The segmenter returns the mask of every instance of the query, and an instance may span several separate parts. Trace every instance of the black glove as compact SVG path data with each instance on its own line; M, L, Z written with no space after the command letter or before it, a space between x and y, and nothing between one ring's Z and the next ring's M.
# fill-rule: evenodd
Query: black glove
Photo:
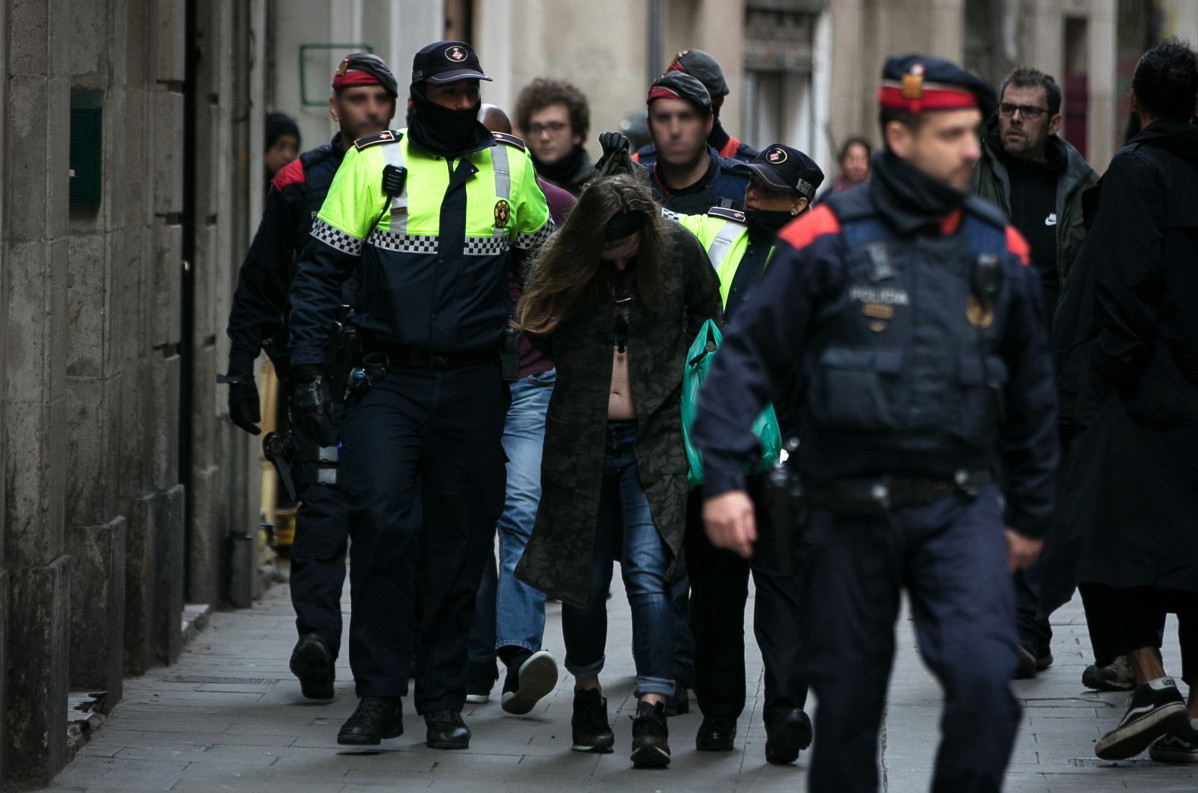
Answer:
M229 417L234 425L253 435L260 435L260 429L257 425L260 420L260 405L258 389L252 372L231 372L227 375L221 375L217 381L229 384L228 401Z
M606 157L617 154L630 148L630 143L629 139L619 132L615 131L600 133L599 139L603 156Z
M324 375L323 368L316 365L300 365L293 368L293 388L291 408L292 418L296 428L312 441L323 447L332 446L334 441L332 429L332 405L329 385Z

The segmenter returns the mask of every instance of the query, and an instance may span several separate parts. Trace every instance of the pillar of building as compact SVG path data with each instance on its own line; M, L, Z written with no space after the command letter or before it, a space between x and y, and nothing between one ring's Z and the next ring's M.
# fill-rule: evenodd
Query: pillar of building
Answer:
M45 783L65 764L68 643L69 581L64 528L67 393L65 360L67 332L68 230L68 166L64 143L69 129L70 56L64 21L72 12L67 0L5 5L6 102L0 110L4 128L3 231L3 283L7 308L3 330L4 411L0 426L5 458L3 564L7 574L4 733L4 773L8 779Z

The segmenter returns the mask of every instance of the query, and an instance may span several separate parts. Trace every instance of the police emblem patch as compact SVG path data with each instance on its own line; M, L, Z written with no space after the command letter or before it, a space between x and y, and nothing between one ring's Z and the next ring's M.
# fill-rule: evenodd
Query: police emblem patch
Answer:
M864 303L862 307L862 314L873 319L889 320L893 318L894 312L893 306L881 303Z
M510 204L505 200L501 199L495 204L494 211L494 226L497 228L505 228L510 218Z
M978 329L985 329L990 327L993 323L995 317L994 310L992 305L983 306L976 296L971 294L968 299L966 310L966 317L972 326Z
M902 83L902 95L905 100L917 100L922 98L922 84L924 73L924 69L923 65L917 63L911 67L909 73L903 76Z
M868 326L871 331L879 333L885 330L887 326L887 322L893 318L894 314L894 309L891 304L867 302L862 304L862 311L863 315L869 318Z
M463 48L455 45L446 49L445 53L445 57L452 62L459 63L467 59L467 54Z
M777 165L787 161L787 155L785 151L778 147L773 147L767 154L767 160L772 164Z

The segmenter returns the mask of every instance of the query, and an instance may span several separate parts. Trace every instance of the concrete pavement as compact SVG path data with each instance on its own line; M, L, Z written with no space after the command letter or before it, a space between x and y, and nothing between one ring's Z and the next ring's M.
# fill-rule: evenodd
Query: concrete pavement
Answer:
M285 793L352 793L382 790L437 790L459 793L540 793L544 791L713 791L804 791L808 753L795 766L775 767L764 763L764 732L760 719L761 663L747 626L750 701L740 721L736 753L719 755L696 753L692 743L700 718L697 712L670 720L673 765L665 771L632 770L628 760L633 673L628 608L617 578L613 591L605 684L616 737L616 754L596 756L570 752L571 687L564 672L557 689L526 718L507 717L498 706L499 683L488 705L467 705L464 715L474 734L470 750L463 752L434 751L423 746L424 724L408 709L404 737L384 742L380 752L346 752L336 744L336 731L355 705L346 655L338 663L337 697L330 705L305 702L286 666L295 637L286 584L277 586L253 609L215 614L176 665L125 682L125 697L50 790L93 793L255 791ZM1118 721L1126 695L1090 693L1079 681L1091 653L1079 602L1055 614L1054 666L1035 680L1016 682L1013 687L1025 706L1023 724L1005 788L1013 793L1125 790L1193 793L1198 787L1198 766L1171 767L1142 758L1114 765L1094 758L1092 744ZM938 732L939 688L918 659L906 614L899 620L899 652L893 677L881 757L884 790L900 793L927 791ZM545 645L561 661L560 605L550 603ZM1175 621L1170 617L1165 648L1166 669L1179 671Z

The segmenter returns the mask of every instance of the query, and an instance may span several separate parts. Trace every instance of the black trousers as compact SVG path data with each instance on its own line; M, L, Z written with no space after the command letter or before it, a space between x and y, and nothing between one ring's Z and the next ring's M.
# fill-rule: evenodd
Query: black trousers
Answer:
M464 703L468 660L467 647L476 594L504 501L505 475L502 434L510 393L497 363L440 370L401 367L392 371L347 406L342 433L341 473L349 504L351 598L350 657L358 696L405 697L414 665L416 711L422 714L441 709L460 711Z
M818 702L808 790L814 793L874 793L878 788L877 750L895 647L895 626L903 589L908 590L920 655L944 688L944 698L932 793L996 793L1000 790L1018 726L1020 707L1009 686L1018 659L1014 598L997 489L988 484L972 500L952 494L923 507L897 510L881 517L852 517L814 509L804 534L799 577L803 668Z
M1179 590L1148 587L1119 588L1095 583L1081 583L1078 587L1082 597L1096 662L1100 666L1107 666L1117 657L1133 650L1150 647L1160 650L1166 615L1173 612L1178 616L1178 631L1183 665L1182 678L1190 685L1198 684L1198 593Z
M695 692L698 705L703 715L736 719L742 713L746 699L746 678L744 636L744 615L750 571L755 581L754 634L763 659L765 706L804 707L808 689L800 674L801 649L799 640L797 586L793 565L784 573L769 531L762 527L752 563L727 550L715 548L708 540L702 522L702 487L692 491L688 506L685 546L691 585L690 627L695 641ZM754 501L759 501L762 477L751 477L748 486Z
M298 634L317 633L328 646L334 658L338 657L342 632L341 594L346 576L346 555L349 533L346 494L336 479L339 472L337 447L322 449L301 433L295 433L295 442L303 472L304 484L296 514L295 534L290 551L290 589Z

